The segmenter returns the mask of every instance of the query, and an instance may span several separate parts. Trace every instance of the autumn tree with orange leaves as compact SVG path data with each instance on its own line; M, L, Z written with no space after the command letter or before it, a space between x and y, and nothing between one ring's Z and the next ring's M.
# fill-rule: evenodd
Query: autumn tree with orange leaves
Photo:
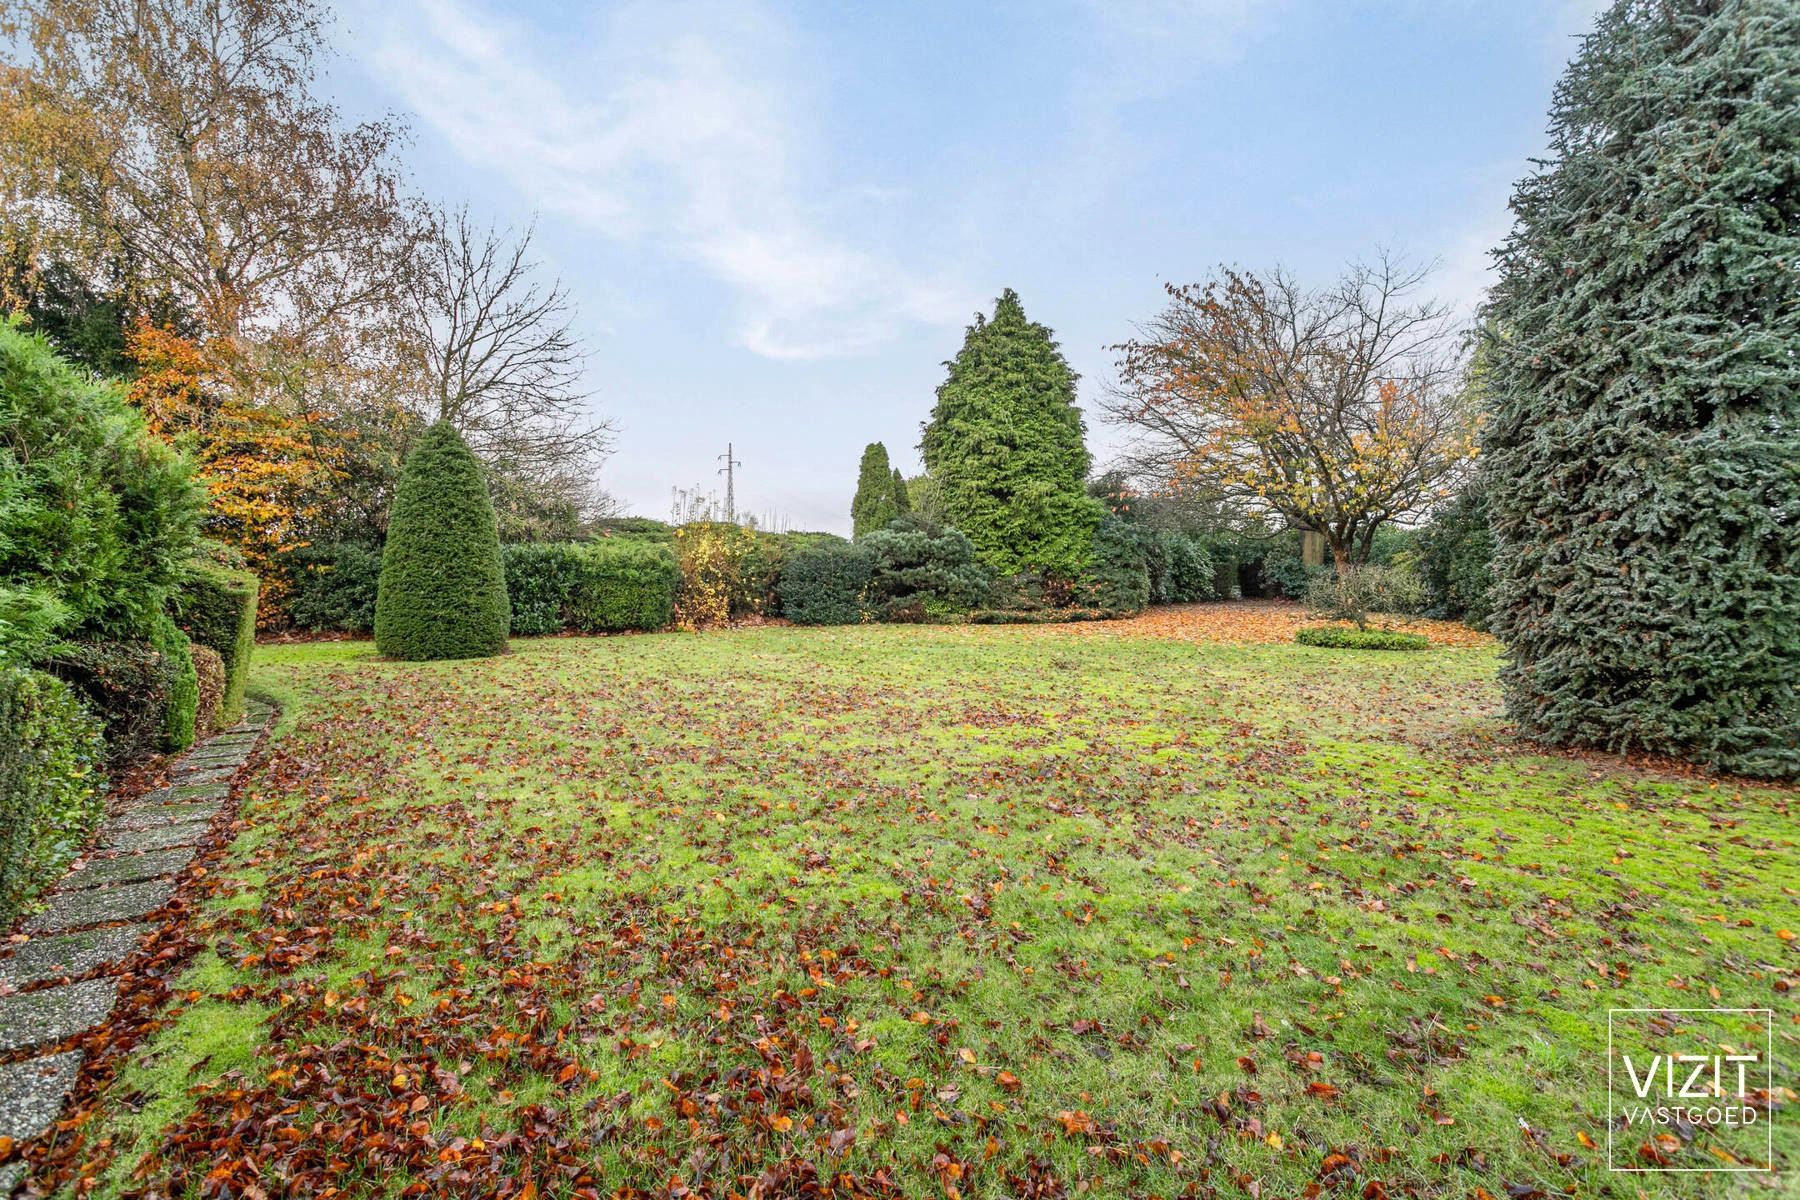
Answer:
M1340 570L1367 557L1376 530L1389 521L1421 515L1452 493L1475 455L1472 415L1464 399L1462 341L1447 306L1415 298L1428 273L1384 257L1372 265L1354 265L1328 289L1306 290L1279 268L1265 277L1225 268L1202 285L1168 286L1170 304L1131 341L1116 346L1118 378L1102 403L1110 419L1136 433L1128 461L1135 474L1170 491L1215 493L1249 515L1273 515L1322 534Z
M318 420L247 402L220 379L221 368L201 343L142 321L129 333L126 353L139 369L127 389L128 398L144 415L152 431L190 454L210 501L204 524L209 534L240 550L264 583L263 611L271 620L283 613L289 575L281 557L306 544L305 527L341 453L334 439L317 428Z

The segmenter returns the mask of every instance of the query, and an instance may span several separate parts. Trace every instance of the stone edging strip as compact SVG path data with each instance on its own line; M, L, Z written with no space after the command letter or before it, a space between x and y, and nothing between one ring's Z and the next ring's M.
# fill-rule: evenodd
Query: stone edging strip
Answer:
M26 1176L27 1164L19 1157L24 1145L45 1134L56 1121L79 1076L83 1051L57 1048L106 1021L118 999L118 981L111 976L157 926L145 919L166 906L175 893L176 876L191 862L230 798L233 778L246 763L274 713L253 700L241 722L196 745L172 761L170 786L141 795L108 818L82 864L50 890L45 908L19 927L29 941L0 944L0 1101L0 1197L9 1197Z

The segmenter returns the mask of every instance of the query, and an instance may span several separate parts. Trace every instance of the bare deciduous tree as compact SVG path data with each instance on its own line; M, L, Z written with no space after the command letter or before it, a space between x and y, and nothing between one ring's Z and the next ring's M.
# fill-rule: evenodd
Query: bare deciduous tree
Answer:
M423 244L407 287L408 344L419 371L430 416L453 423L494 474L508 482L496 495L540 493L590 509L599 499L591 480L609 446L612 427L588 414L589 394L581 389L584 354L572 327L574 309L559 281L542 282L530 253L532 229L514 237L510 231L473 224L464 208L440 216L435 235Z
M1137 433L1130 463L1136 473L1174 490L1211 493L1252 513L1271 513L1323 534L1340 568L1367 555L1374 533L1384 522L1421 513L1446 495L1474 455L1471 416L1462 396L1462 340L1446 306L1413 298L1429 272L1384 256L1372 265L1352 265L1333 286L1310 292L1280 269L1265 278L1225 268L1203 285L1169 286L1169 307L1139 329L1139 338L1118 346L1118 379L1102 404L1111 420Z

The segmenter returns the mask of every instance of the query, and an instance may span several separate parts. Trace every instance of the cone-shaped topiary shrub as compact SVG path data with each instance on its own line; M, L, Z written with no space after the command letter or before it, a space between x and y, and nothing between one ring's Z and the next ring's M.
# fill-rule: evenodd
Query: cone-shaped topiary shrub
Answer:
M377 651L393 659L422 660L481 657L504 652L509 624L508 600L499 549L496 518L479 463L452 426L440 420L423 434L406 458L391 511L378 586L374 628Z

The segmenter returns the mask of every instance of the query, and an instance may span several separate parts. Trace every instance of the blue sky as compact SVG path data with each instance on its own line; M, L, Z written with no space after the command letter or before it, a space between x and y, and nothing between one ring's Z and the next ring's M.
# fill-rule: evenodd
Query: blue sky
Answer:
M845 530L861 447L881 439L908 474L917 471L918 428L970 315L1010 285L1032 317L1054 327L1089 400L1110 372L1110 345L1160 306L1162 283L1198 280L1217 264L1288 267L1310 282L1382 247L1440 263L1433 290L1466 307L1478 298L1512 182L1540 149L1551 88L1596 0L1106 0L996 4L506 3L502 0L346 0L330 82L349 113L402 112L416 133L406 164L420 193L515 225L537 218L540 256L578 302L595 407L620 427L600 482L638 515L666 516L672 485L715 484L716 456L735 443L740 507L797 528ZM1103 464L1117 435L1090 414L1089 443Z

